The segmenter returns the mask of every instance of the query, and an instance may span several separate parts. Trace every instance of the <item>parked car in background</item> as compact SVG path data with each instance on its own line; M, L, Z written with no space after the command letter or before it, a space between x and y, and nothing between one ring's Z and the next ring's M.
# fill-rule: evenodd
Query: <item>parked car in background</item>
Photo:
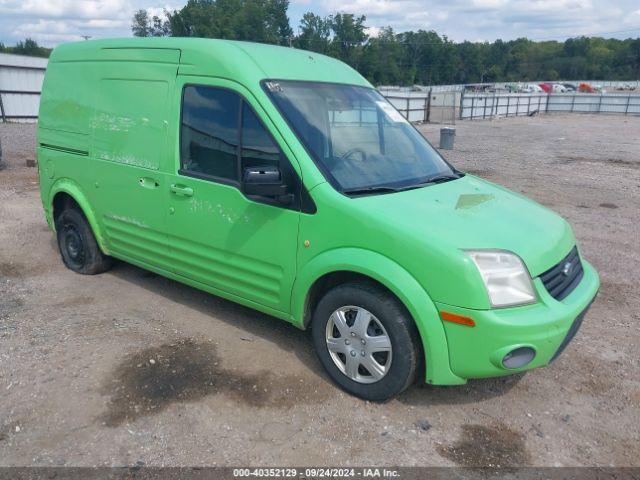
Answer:
M563 83L565 84L562 84L565 88L567 92L575 92L577 89L575 85L573 84L567 83Z
M538 85L540 86L540 88L546 93L552 93L553 89L553 88L552 84L548 83L542 83Z
M566 87L564 85L560 84L553 84L552 87L552 93L566 93L567 91Z
M539 86L535 84L527 84L522 87L521 92L524 93L544 93L544 90Z
M587 83L580 83L578 87L578 91L581 93L595 93L596 90L589 84Z

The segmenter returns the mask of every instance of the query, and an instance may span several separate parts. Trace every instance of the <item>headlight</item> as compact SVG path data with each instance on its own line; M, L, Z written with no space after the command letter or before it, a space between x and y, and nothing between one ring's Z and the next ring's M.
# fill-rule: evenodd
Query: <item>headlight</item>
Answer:
M516 255L510 252L498 250L467 250L466 253L472 258L480 273L486 288L492 307L500 307L520 305L534 302L536 297L530 275L522 260Z

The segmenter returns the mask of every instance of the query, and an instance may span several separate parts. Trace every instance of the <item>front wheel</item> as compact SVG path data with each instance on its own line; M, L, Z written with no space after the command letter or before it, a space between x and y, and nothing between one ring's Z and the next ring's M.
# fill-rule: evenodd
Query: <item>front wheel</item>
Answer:
M421 356L419 336L413 320L396 298L389 292L375 285L363 282L340 285L329 291L318 303L312 319L312 332L315 349L322 364L333 380L347 392L364 399L376 401L388 400L403 391L414 381Z

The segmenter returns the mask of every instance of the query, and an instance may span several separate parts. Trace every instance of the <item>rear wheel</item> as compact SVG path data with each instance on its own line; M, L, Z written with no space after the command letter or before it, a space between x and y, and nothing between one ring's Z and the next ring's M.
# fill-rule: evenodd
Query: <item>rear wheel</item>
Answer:
M112 264L112 259L101 252L90 226L83 213L76 208L70 207L63 210L56 220L56 227L58 246L65 266L77 273L91 275L101 273L109 269Z
M400 393L414 381L421 355L418 333L411 317L393 295L378 286L362 282L345 284L331 289L319 302L312 318L312 332L315 349L324 367L333 380L347 392L368 400L385 401Z

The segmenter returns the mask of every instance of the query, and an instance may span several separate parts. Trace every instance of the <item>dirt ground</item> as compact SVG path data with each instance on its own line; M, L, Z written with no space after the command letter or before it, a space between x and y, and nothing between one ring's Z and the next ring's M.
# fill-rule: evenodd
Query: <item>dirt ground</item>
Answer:
M272 318L123 263L106 274L87 278L63 268L53 237L44 220L37 187L37 170L24 165L34 155L35 127L27 125L0 125L0 136L8 166L0 172L0 465L159 465L163 466L194 465L455 465L640 466L640 293L640 118L575 115L459 122L454 150L444 153L456 167L519 191L558 212L571 222L585 257L600 271L602 291L574 341L552 366L519 376L471 382L461 387L414 386L397 399L384 404L367 403L344 394L329 382L315 357L309 335ZM437 140L438 125L420 127L429 139Z

